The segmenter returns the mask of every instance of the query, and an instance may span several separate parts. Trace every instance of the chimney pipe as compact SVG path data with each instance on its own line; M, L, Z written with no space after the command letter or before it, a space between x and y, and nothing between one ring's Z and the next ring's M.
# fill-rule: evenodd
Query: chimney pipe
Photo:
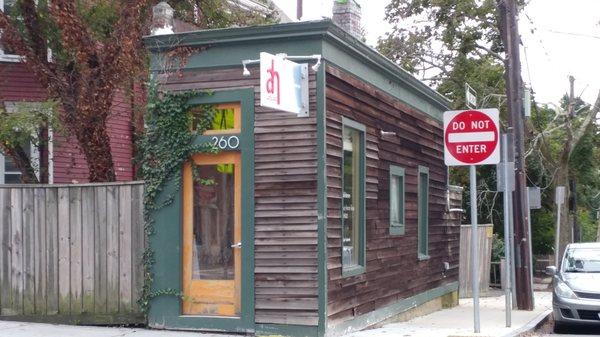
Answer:
M297 20L300 21L303 15L303 0L297 0L297 5L296 12Z

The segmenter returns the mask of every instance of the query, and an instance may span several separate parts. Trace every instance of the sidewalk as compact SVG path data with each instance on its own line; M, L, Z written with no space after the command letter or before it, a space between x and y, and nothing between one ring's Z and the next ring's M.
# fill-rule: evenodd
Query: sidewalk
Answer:
M459 306L452 308L438 311L431 314L400 323L392 323L376 329L366 330L350 334L344 337L385 337L389 336L414 337L435 337L484 336L496 337L513 336L538 318L545 312L552 308L552 292L535 292L535 308L532 312L512 310L512 328L505 327L504 296L480 298L480 311L481 333L473 334L473 299L461 299Z
M535 292L535 299L536 307L534 311L512 311L512 328L505 328L504 297L488 297L480 299L481 321L481 334L473 334L473 312L472 299L462 299L459 306L435 312L431 314L413 319L407 322L388 324L381 328L362 331L350 334L344 337L394 337L399 336L403 337L486 336L500 337L509 336L526 326L546 311L551 308L551 292ZM77 326L6 321L0 321L0 337L81 337L193 337L239 337L243 335L234 335L156 330L152 330L141 328L124 328Z
M23 322L7 321L0 321L0 337L240 337L244 335L233 335L191 332L156 330L141 328L99 327L93 326L79 326Z

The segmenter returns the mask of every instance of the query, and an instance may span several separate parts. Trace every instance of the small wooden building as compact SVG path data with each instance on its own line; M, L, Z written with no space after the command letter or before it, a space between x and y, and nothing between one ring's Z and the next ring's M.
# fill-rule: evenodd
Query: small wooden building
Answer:
M442 112L447 109L448 100L363 43L327 20L254 27L210 30L146 38L146 43L152 54L153 71L165 90L210 89L214 94L196 98L194 104L216 104L221 126L207 132L207 140L223 144L223 151L215 155L199 154L193 158L211 184L194 183L190 167L182 168L183 186L173 205L156 212L156 234L150 238L156 257L154 290L174 289L184 296L158 296L150 304L149 325L155 328L211 330L276 335L311 336L338 335L395 318L411 309L414 315L457 302L459 248L459 213L449 213L447 209L460 206L460 192L449 189L443 157ZM259 67L249 66L249 77L242 74L242 60L258 58L260 52L323 56L322 65L315 71L309 67L309 117L260 107ZM176 47L189 47L192 52L179 73L165 74L164 57Z

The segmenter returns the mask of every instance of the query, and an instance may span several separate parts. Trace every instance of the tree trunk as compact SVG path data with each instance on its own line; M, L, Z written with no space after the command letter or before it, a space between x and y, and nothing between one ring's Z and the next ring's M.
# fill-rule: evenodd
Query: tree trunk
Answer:
M38 131L38 139L39 167L39 182L43 184L49 183L49 153L48 146L49 140L48 136L49 132L47 126L42 126Z
M76 136L83 152L89 169L89 182L111 182L116 180L113 159L110 146L110 139L107 132L105 123L96 122L98 123L92 123L86 127L78 130Z

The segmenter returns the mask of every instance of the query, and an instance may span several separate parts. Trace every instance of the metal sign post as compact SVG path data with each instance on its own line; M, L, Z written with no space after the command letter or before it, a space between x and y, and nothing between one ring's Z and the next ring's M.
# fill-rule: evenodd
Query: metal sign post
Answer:
M527 209L528 226L528 230L529 238L532 238L531 227L531 209L541 209L541 189L538 187L532 186L534 187L527 187L528 195L528 203L529 207ZM529 272L530 274L530 286L533 290L533 259L529 259L530 265ZM530 256L533 256L532 251L532 246L530 243L529 248L529 252ZM535 306L535 298L532 298L532 305Z
M512 255L510 248L510 226L509 224L511 217L509 217L509 206L511 202L510 197L514 188L514 170L509 173L508 142L508 137L505 133L502 137L502 145L501 143L503 165L502 165L503 182L502 186L503 198L504 228L505 254L505 271L504 275L505 293L505 303L506 323L506 327L511 327L511 311L512 307L511 302L511 266L513 265L511 257ZM512 181L512 185L508 183Z
M471 222L471 251L472 265L471 269L473 302L474 310L474 333L480 333L480 320L479 297L479 282L478 271L479 267L478 254L478 232L477 209L476 170L476 165L470 165L470 178Z
M471 225L471 265L472 289L474 313L474 333L480 333L479 293L480 284L479 279L478 242L477 201L476 165L497 164L501 158L498 144L499 136L499 113L497 109L485 109L483 110L449 111L444 113L444 158L446 166L470 166Z

